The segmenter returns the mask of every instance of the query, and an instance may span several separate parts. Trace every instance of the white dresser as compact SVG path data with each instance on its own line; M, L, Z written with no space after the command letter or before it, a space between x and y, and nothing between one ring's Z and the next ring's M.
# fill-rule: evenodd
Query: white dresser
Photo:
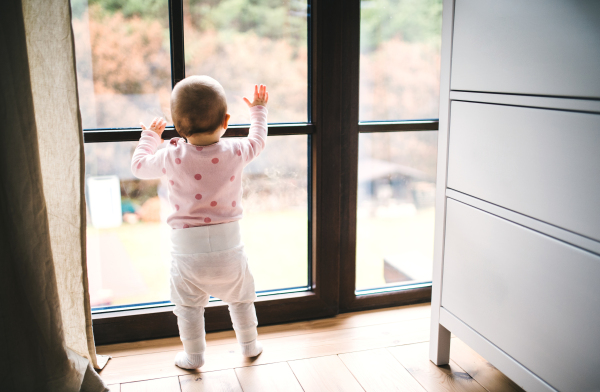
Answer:
M432 299L431 360L438 365L448 364L452 332L527 391L600 391L600 0L444 0L441 90L435 244Z

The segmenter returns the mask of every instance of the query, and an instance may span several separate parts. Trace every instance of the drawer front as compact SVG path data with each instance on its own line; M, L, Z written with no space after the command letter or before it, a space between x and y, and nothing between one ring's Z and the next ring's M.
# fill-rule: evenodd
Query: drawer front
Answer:
M453 101L451 105L451 118L449 142L448 187L593 239L600 241L600 115Z
M582 97L600 97L600 1L594 0L456 0L452 56L451 89L456 90Z
M560 391L598 391L600 387L600 257L448 198L442 292L442 306L531 371Z

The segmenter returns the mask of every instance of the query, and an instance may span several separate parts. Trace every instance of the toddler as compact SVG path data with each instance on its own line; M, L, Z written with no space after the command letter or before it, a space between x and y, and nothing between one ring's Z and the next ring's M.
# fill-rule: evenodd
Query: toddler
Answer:
M172 138L166 148L156 151L167 122L161 118L155 119L147 129L142 123L142 136L132 158L132 170L135 176L142 179L152 179L166 176L168 183L168 198L173 212L166 221L171 226L172 260L170 272L170 290L184 351L176 354L175 364L181 368L194 369L203 366L205 349L204 310L211 294L228 304L234 330L244 356L253 357L262 353L262 347L257 338L257 320L254 305L256 297L253 277L247 264L247 259L241 239L239 221L242 217L242 189L241 176L244 167L261 153L265 146L267 134L267 109L268 93L264 85L255 86L253 101L243 98L250 110L251 124L248 138L221 139L227 128L230 117L223 87L215 80L207 76L191 76L181 81L174 87L171 97L171 109L174 125L181 138Z

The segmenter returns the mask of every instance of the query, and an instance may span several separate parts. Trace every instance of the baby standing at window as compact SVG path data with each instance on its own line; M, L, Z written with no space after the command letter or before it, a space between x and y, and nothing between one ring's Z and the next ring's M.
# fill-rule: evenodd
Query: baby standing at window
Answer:
M268 93L264 85L255 86L253 102L243 97L250 110L251 124L248 138L221 139L227 128L230 117L223 87L215 80L207 76L191 76L181 81L174 87L171 97L172 118L177 132L188 140L173 137L166 148L157 151L167 121L155 118L147 129L142 123L142 136L132 158L132 171L139 179L152 179L166 176L168 183L168 198L173 212L166 221L171 226L172 258L170 277L171 301L176 305L174 312L177 316L180 335L185 350L176 355L175 364L181 368L192 369L203 366L205 349L204 310L211 294L228 304L234 330L244 356L253 357L262 353L262 346L257 339L257 321L254 304L256 297L253 277L249 269L240 233L239 221L242 217L242 189L241 176L244 167L261 153L265 146L267 134L267 109Z

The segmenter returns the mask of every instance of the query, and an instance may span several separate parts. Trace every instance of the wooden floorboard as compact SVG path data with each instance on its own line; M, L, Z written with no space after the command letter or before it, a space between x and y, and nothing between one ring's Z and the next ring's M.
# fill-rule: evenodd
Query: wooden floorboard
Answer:
M262 340L264 351L260 356L254 359L245 358L241 355L238 343L213 346L208 346L205 355L205 365L201 368L203 372L316 357L356 351L387 347L397 345L429 341L429 319L417 319L385 324L286 337ZM176 367L173 363L175 352L171 351L120 357L111 359L100 375L107 383L119 383L145 379L183 375L192 373Z
M426 304L415 305L343 314L330 318L285 324L259 327L258 332L261 340L308 334L375 325L430 317L430 306ZM146 341L97 346L97 354L109 355L115 358L126 356L169 351L181 351L183 347L178 337ZM206 334L207 346L212 346L236 343L234 331L223 331Z
M340 354L339 357L361 385L368 392L386 392L390 391L417 392L427 392L416 380L400 363L390 352L385 349L378 349L376 350L371 350Z
M179 382L178 377L171 377L165 378L126 383L121 384L121 392L181 392L181 390Z
M305 392L336 392L340 391L349 392L365 392L359 383L337 355L327 356L294 361L288 363Z
M440 366L434 365L429 359L429 343L420 343L387 348L428 392L449 392L454 391L477 392L485 392L484 388L468 374L451 360L448 365Z
M428 360L429 321L430 305L415 305L403 307L343 314L332 318L279 325L259 327L259 336L265 349L258 358L249 359L242 356L233 331L227 331L208 334L204 365L201 370L189 371L176 367L173 362L176 352L182 349L180 339L173 338L98 347L97 352L114 357L100 373L112 392L164 391L169 392L177 391L290 392L364 391L371 392L402 391L413 392L464 391L470 392L523 391L517 385L457 338L452 338L450 365L438 367Z
M179 378L182 392L244 392L233 369L228 369L226 370L181 376Z
M451 348L451 355L452 360L481 385L490 392L523 392L525 391L486 360L469 347L459 339L452 339Z
M235 369L236 374L244 392L303 392L303 390L287 362L279 362L279 363L239 368Z

